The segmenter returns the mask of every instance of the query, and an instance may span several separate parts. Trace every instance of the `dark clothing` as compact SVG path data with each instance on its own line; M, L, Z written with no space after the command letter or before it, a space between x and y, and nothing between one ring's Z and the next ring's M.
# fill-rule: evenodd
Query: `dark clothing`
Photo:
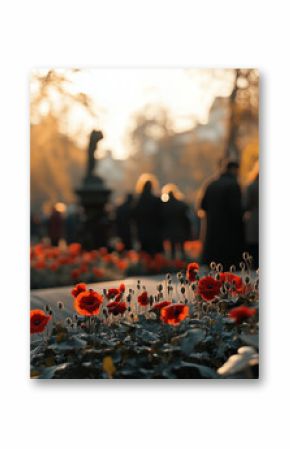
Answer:
M245 209L246 213L245 228L245 235L247 247L248 252L253 256L253 268L258 268L259 264L259 178L257 177L248 187L245 193Z
M68 244L73 243L79 241L79 237L80 219L80 215L77 213L69 213L65 221L65 228L66 240Z
M175 258L177 246L181 246L180 247L183 254L183 245L185 241L190 239L190 230L191 226L188 214L188 206L184 202L180 201L173 197L171 197L168 202L162 204L163 232L163 239L169 241L171 245L171 254L173 258Z
M228 270L231 264L238 265L242 258L242 254L244 250L244 239L242 215L241 192L239 185L235 177L229 173L225 173L208 185L201 203L201 207L206 213L206 235L203 254L203 263L208 264L212 261L223 264L224 270Z
M162 205L161 200L149 192L143 192L137 201L134 211L134 218L136 222L137 230L137 235L141 245L141 250L146 252L152 255L163 251L162 238L162 213L161 209Z
M117 208L116 213L116 232L118 236L122 241L124 245L124 249L129 250L133 248L132 241L132 215L133 217L132 203L127 201L126 201Z
M48 221L48 234L51 241L51 245L53 246L57 246L59 242L59 240L63 237L64 231L64 222L63 217L61 213L55 210L56 211L53 211Z

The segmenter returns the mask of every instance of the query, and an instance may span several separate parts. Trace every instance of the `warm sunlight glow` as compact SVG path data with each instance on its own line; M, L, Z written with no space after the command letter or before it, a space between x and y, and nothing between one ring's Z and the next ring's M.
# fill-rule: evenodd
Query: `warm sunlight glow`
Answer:
M73 93L84 93L92 98L97 113L95 117L87 115L83 108L74 108L70 115L70 120L63 124L65 132L72 134L82 146L86 145L88 135L92 128L102 128L105 137L100 144L100 152L110 149L116 158L126 158L129 152L128 144L126 142L127 133L132 123L132 115L146 105L160 105L166 107L171 114L175 132L181 132L192 128L196 125L207 123L210 108L216 96L228 96L231 92L233 80L233 74L231 69L129 69L100 69L80 70L69 74L71 82L67 84L68 90ZM32 78L31 87L31 95L35 95L38 87ZM47 113L47 104L41 103L40 115ZM33 73L46 73L42 69ZM56 71L66 75L66 70Z

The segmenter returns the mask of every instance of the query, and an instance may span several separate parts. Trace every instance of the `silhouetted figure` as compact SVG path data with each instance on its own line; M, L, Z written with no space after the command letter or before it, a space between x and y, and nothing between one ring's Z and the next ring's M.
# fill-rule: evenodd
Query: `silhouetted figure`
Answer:
M141 192L134 209L134 216L137 228L137 235L141 246L141 250L146 252L151 255L162 252L163 251L162 238L162 213L161 209L162 207L161 200L152 193L153 183L157 182L153 175L142 175L137 184L137 191Z
M97 130L93 130L90 135L90 138L88 148L87 170L87 177L88 179L94 176L94 171L96 163L95 155L95 151L98 143L103 137L103 135L101 131Z
M53 246L57 246L64 233L64 222L63 215L54 207L50 216L48 220L48 235L50 239L52 247Z
M174 260L176 257L176 251L180 249L182 257L185 257L184 246L184 242L190 239L190 235L191 225L189 217L189 209L185 202L181 201L181 194L176 185L170 184L163 187L162 192L163 203L162 204L163 230L163 239L170 241L171 252L171 256Z
M203 254L203 263L208 264L213 261L223 264L224 270L228 270L231 264L238 265L242 258L242 253L244 249L244 239L242 215L241 194L241 190L237 180L239 165L235 162L228 162L225 170L218 179L212 181L207 187L203 198L201 202L201 208L206 212L206 233Z
M79 212L76 205L72 204L68 206L67 213L65 221L65 232L66 240L68 244L76 242L79 240L79 230L81 221Z
M253 258L253 268L257 269L259 266L259 173L257 173L253 181L248 186L245 193L245 236L247 248L248 251Z
M132 241L132 229L133 207L133 194L128 194L125 200L116 210L116 232L118 236L122 241L124 245L124 249L129 250L133 248Z

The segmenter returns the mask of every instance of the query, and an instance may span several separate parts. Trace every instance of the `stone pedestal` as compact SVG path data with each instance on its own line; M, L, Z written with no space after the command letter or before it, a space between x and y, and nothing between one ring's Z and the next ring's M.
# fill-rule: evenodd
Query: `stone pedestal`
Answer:
M111 190L106 187L102 179L99 176L91 175L85 178L82 186L76 190L76 193L80 199L80 202L84 209L85 215L82 232L82 245L86 250L96 249L103 246L107 246L110 228L110 224L106 209L106 205L109 199L111 192Z

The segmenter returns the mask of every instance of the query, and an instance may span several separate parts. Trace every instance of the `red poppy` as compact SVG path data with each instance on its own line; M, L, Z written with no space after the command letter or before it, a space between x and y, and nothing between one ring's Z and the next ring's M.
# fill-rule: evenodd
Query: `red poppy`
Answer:
M43 332L47 324L51 317L50 315L46 315L42 310L35 309L30 312L30 332L31 334Z
M221 281L217 280L210 276L207 276L199 280L198 285L198 293L204 300L209 301L213 300L220 292L221 285L222 285Z
M229 284L233 284L233 285L230 289L231 293L235 296L239 294L241 294L245 292L245 287L246 287L241 277L230 272L223 272L225 273L220 273L220 279L222 283L228 282Z
M147 291L143 291L138 297L137 299L139 304L142 306L147 306L149 302L148 294Z
M115 261L117 268L121 271L122 271L126 270L128 266L128 262L126 260L122 259L123 260L116 260L116 263Z
M245 306L234 307L229 313L229 316L236 321L237 324L239 324L244 320L256 314L256 310L254 309L249 308Z
M188 264L186 273L186 277L190 282L194 282L196 278L196 275L199 269L199 264L195 262L193 262Z
M155 303L153 306L151 310L155 312L160 312L162 308L163 308L171 304L171 302L167 301L161 301L163 302Z
M46 268L46 263L44 257L43 259L39 259L35 264L34 267L37 269L42 269Z
M75 298L81 293L85 291L86 291L87 287L85 283L80 283L76 285L75 286L72 290L71 293L74 298Z
M115 288L112 288L108 289L107 293L107 297L110 299L111 299L118 295L119 293L119 289Z
M55 262L52 262L49 268L50 268L50 270L54 272L57 271L60 265L57 261L53 261Z
M122 314L126 311L127 307L125 303L126 302L120 302L114 301L110 303L107 306L109 313L111 313L114 315Z
M75 256L79 254L80 254L82 248L80 243L72 243L68 246L68 250L70 254L70 255Z
M173 325L177 325L189 315L189 307L183 304L171 304L161 309L161 318L164 323Z
M125 291L125 284L123 283L121 283L119 287L120 288L114 288L108 289L107 296L110 299L114 298L120 300L120 299L122 295Z
M76 268L71 271L71 275L72 279L77 279L79 278L81 273L79 269L77 268Z
M81 293L76 297L74 302L74 306L77 312L81 315L89 316L93 315L97 315L99 312L100 306L103 300L103 296L91 289L88 290Z
M105 273L104 270L103 270L99 268L94 267L93 266L92 271L95 276L95 277L100 278L104 277Z

